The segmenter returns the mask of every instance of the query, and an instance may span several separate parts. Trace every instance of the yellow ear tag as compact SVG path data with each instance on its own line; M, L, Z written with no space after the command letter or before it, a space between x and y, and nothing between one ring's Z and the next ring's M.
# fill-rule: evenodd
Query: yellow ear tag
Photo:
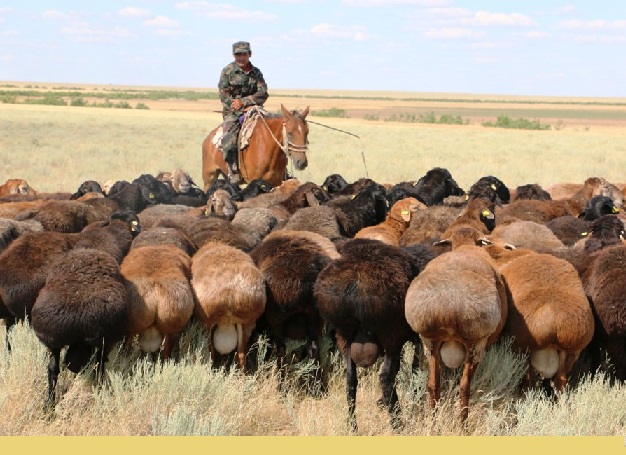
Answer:
M204 212L205 215L209 215L210 212L208 207L207 207Z
M149 198L151 199L155 198L155 196L152 192L149 194Z
M481 212L482 216L486 217L491 216L491 212L490 211L486 209Z
M589 234L587 232L583 232L579 235L583 236L587 236Z
M491 184L491 188L494 190L498 189L497 188L495 184Z
M465 200L469 200L469 196L467 193L465 196Z
M357 195L353 195L352 194L351 199L354 199L356 196Z
M618 208L614 206L612 210L613 213L619 213L619 209Z
M130 223L134 226L138 225L138 222L134 220Z
M409 213L409 211L405 209L406 210L402 210L401 213L401 215L408 215Z

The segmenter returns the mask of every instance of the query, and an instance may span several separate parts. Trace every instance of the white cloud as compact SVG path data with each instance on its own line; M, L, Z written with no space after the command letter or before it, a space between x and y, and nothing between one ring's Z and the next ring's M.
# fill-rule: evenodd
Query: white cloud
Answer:
M626 29L626 20L617 20L613 21L597 20L583 21L575 19L560 22L559 25L561 28L570 29L598 30L606 29L621 30Z
M471 11L465 8L450 7L448 8L429 8L428 11L430 13L437 16L446 18L453 17L467 17L472 15Z
M448 0L341 0L342 5L350 7L380 7L403 6L444 6L450 3Z
M567 38L580 43L591 44L595 44L610 45L619 44L621 45L626 44L626 36L620 36L598 35L574 35Z
M365 41L371 37L367 32L367 28L362 26L338 26L325 23L321 23L312 27L310 31L317 37L330 38L348 39L356 41Z
M67 17L66 15L58 11L54 10L48 10L41 14L44 19L62 19Z
M149 15L151 13L147 10L135 7L126 7L121 9L116 13L120 16L129 17L144 17Z
M10 37L8 36L16 36L21 35L19 34L21 33L16 30L6 30L1 33L2 36ZM1 23L1 19L0 21Z
M552 33L541 31L531 31L529 32L523 33L522 36L524 36L528 38L541 38L550 37Z
M174 36L181 35L184 33L180 30L164 29L158 29L153 32L157 35L164 36Z
M0 60L7 62L10 62L15 61L16 58L14 54L7 53L7 54L2 55L2 58L1 56Z
M76 22L61 29L61 33L75 37L78 41L91 42L105 42L110 41L114 38L124 38L132 36L129 30L121 27L115 27L110 30L99 29L92 27L89 23L83 22Z
M485 33L476 31L471 29L463 28L432 28L423 32L422 36L433 39L449 39L472 38L478 38L483 37Z
M164 28L177 28L179 25L179 23L165 16L157 16L152 19L144 21L144 25L151 27Z
M518 13L504 14L506 13L493 13L486 11L476 11L471 17L459 19L459 22L464 25L471 26L521 26L526 27L531 26L535 26L536 24L531 18L525 15Z
M239 8L233 5L227 4L221 4L211 3L204 1L195 1L193 2L180 2L175 5L177 9L197 11L206 17L213 19L266 21L274 20L278 17L273 14L258 10L254 11Z

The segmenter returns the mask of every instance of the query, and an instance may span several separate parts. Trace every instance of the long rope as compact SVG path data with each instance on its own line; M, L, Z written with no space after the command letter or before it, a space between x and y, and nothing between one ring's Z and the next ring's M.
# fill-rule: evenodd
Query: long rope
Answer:
M315 124L333 130L355 137L359 140L360 150L364 167L365 173L366 178L370 178L369 177L365 160L363 143L361 139L358 135L352 133L336 128L323 124L309 120L307 120L308 123Z

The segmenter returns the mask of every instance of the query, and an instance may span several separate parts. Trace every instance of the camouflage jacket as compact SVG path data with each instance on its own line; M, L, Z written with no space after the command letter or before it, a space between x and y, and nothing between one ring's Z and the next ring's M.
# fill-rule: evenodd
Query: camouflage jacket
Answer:
M245 72L238 67L235 62L231 62L222 70L218 86L220 98L225 114L231 111L230 106L233 100L239 98L243 101L244 107L255 105L262 106L269 96L264 78L261 71L250 63L251 67L249 72Z

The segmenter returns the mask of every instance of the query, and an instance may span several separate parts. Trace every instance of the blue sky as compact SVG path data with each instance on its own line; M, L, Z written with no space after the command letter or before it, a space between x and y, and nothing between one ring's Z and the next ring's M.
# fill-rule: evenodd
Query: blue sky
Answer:
M566 1L362 0L272 0L231 2L137 0L23 1L5 0L0 3L0 80L190 87L216 87L221 68L232 60L231 44L241 39L252 42L252 62L262 70L270 89L368 90L592 97L626 97L626 3L613 1Z

